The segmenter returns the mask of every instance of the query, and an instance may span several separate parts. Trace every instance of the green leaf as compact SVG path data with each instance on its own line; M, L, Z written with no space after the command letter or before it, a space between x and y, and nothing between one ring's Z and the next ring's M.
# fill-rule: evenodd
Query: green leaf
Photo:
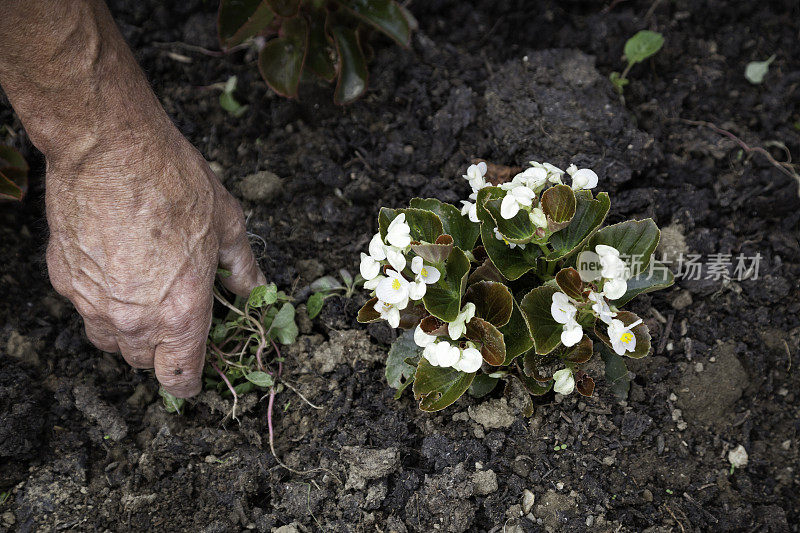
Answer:
M177 412L179 415L181 409L186 401L182 398L178 398L168 392L161 386L159 389L159 395L161 396L162 400L165 410L169 413Z
M227 278L231 276L232 272L228 270L221 268L217 268L216 273L220 278Z
M248 381L259 387L268 388L272 386L274 382L273 377L269 374L265 372L261 371L255 371L246 374L245 377Z
M612 302L616 307L620 307L639 295L650 292L663 289L674 284L674 276L667 266L652 258L650 267L637 276L632 278L627 281L627 291L623 296Z
M746 66L745 73L745 77L751 84L758 84L762 83L769 69L770 64L775 60L776 56L772 55L765 61L759 61L749 62Z
M317 279L310 284L310 289L316 292L329 292L338 289L343 289L343 286L335 277L327 275Z
M8 146L0 145L0 199L4 199L21 200L27 190L27 179L29 170L29 166L21 154L16 150Z
M634 352L626 352L624 355L631 358L638 359L642 358L648 355L651 349L651 338L648 327L643 322L629 330L636 337L636 344ZM627 326L639 320L639 317L633 313L628 311L619 311L614 318L620 321ZM606 331L599 329L600 324L597 324L594 329L596 335L605 345L613 350L613 348Z
M322 309L324 304L325 296L323 293L317 292L311 295L308 299L306 304L307 312L309 319L313 319L318 316Z
M328 30L333 37L337 49L338 61L337 67L338 79L334 95L334 102L341 105L351 103L360 97L366 91L368 73L364 54L359 41L359 35L354 28L343 26L331 21L333 17L329 16L327 24Z
M414 333L413 330L408 330L398 337L392 345L389 351L386 363L385 376L390 387L399 389L405 385L408 379L413 379L416 367L407 363L406 359L414 359L419 357L422 349L416 344L413 337Z
M593 344L590 338L585 333L583 338L575 345L571 347L564 347L557 356L566 361L576 364L582 364L587 362L593 356Z
M602 343L599 352L605 364L605 373L606 381L611 390L619 399L623 399L627 398L631 384L627 367L624 359L611 349Z
M664 44L664 37L660 33L648 30L641 30L628 40L624 47L624 53L626 60L630 63L638 63L644 60L658 52Z
M551 380L544 382L540 382L526 375L522 372L518 372L516 375L523 385L526 390L531 394L535 396L541 396L550 391L555 381Z
M308 50L306 58L306 67L319 77L329 82L333 81L337 74L335 58L335 51L332 40L326 32L326 15L318 11L313 10L308 13L309 25L309 33Z
M234 385L234 390L238 396L246 394L254 390L255 386L252 382L246 381L235 386ZM226 387L225 392L229 394L229 391Z
M220 43L222 48L226 49L238 45L257 34L269 25L274 19L274 13L266 2L261 0L221 0L219 7L217 24Z
M241 117L247 110L249 106L243 105L236 101L232 93L226 92L220 93L219 100L220 104L223 109L236 118Z
M280 36L269 41L261 51L259 55L258 66L263 78L271 89L282 96L295 98L298 93L299 84L308 46L308 25L304 18L299 17L284 20Z
M389 36L402 46L408 46L410 40L411 26L404 12L398 4L392 0L343 0L340 4L362 20Z
M284 329L294 323L295 313L295 309L293 305L287 302L283 305L274 318L270 327L274 330Z
M476 307L476 316L485 320L497 327L504 326L510 320L513 308L513 298L508 288L504 284L488 281L483 281L470 285L467 289L465 295L465 301L474 303Z
M509 365L515 358L531 349L534 345L529 329L516 301L514 301L512 314L508 323L500 328L500 332L503 334L506 348L506 358L502 365Z
M415 198L410 201L410 206L414 208L427 210L432 212L438 216L442 224L444 233L450 235L454 241L454 245L463 250L472 250L480 234L480 227L478 223L473 223L466 217L462 215L459 209L452 205L445 203L433 198L423 199L419 198Z
M415 399L419 401L420 409L427 412L434 412L445 408L460 398L473 382L476 373L466 373L458 371L451 367L434 367L423 357L419 362L414 376L413 391Z
M506 358L506 352L505 345L502 333L492 324L476 316L466 325L466 338L481 345L481 354L486 362L493 366L498 366L502 365Z
M576 212L576 197L571 187L564 185L556 185L543 192L541 200L542 209L547 217L548 221L548 229L555 232L567 227L574 216Z
M617 93L621 95L624 91L624 87L629 84L629 80L626 78L622 78L620 73L615 71L610 73L609 78Z
M290 324L285 327L275 330L274 328L272 331L279 343L286 345L294 344L299 333L298 327L293 320Z
M224 341L227 333L230 327L225 323L218 323L211 329L210 336L212 342L218 345Z
M466 286L466 280L470 267L470 263L463 251L455 247L446 261L443 274L439 281L435 284L429 285L423 299L424 306L430 314L446 322L454 321L461 309L461 297Z
M501 216L501 208L502 200L498 198L494 199L487 198L485 202L484 206L494 221L494 224L505 238L509 242L517 244L525 244L531 241L537 228L531 221L529 213L522 209L511 219L506 219Z
M610 200L606 192L600 192L595 200L589 191L578 191L576 195L576 213L567 227L553 234L550 239L550 244L553 249L546 258L548 262L554 262L568 257L578 250L598 229L602 224L610 208Z
M620 252L620 256L634 275L647 271L651 257L657 246L660 238L660 231L653 220L649 218L641 221L631 220L608 226L600 230L589 240L587 249L593 252L598 244L608 245L615 248Z
M443 228L443 224L437 215L427 210L413 208L397 209L397 214L401 213L405 214L405 220L410 229L410 235L413 241L435 243L440 236L444 233Z
M300 0L266 0L274 12L281 17L294 17L298 12L300 4Z
M550 353L561 343L560 338L563 331L563 325L555 321L551 313L552 296L559 290L551 285L543 285L532 290L520 301L520 308L533 338L536 353L542 355Z
M486 374L477 374L474 379L467 392L474 398L481 398L492 392L498 383L500 378L491 377Z
M566 268L559 271L555 276L555 280L560 289L568 296L576 300L582 301L584 300L583 291L583 281L581 280L579 272L573 268Z
M428 243L416 244L412 244L411 248L415 253L426 261L436 264L444 262L451 252L454 246L452 237L445 234L437 238L436 243L432 244Z
M252 289L247 302L247 306L251 308L259 308L271 305L277 301L277 289L275 283L269 283L271 284L258 286Z
M375 322L381 320L380 314L374 308L378 301L378 297L374 297L366 302L359 311L357 317L357 321L360 323L368 323Z

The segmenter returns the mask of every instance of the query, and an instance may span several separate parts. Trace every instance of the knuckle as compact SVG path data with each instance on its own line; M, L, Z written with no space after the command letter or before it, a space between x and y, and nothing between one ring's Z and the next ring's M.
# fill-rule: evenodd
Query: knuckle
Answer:
M136 335L146 328L148 318L145 313L138 311L125 310L111 313L107 318L107 322L120 334L128 336Z

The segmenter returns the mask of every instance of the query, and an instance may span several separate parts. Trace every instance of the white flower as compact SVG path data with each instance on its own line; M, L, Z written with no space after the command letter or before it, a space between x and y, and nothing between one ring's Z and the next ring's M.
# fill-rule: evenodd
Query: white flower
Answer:
M406 302L401 308L405 308L409 298L409 282L405 279L397 272L389 270L386 277L381 281L376 288L376 296L382 301L394 305Z
M457 347L445 341L440 341L435 346L435 356L438 360L439 366L446 367L452 367L458 362L461 356L461 350Z
M538 207L532 209L529 215L532 224L540 228L545 228L548 226L548 222L547 217L542 209Z
M370 280L365 281L363 285L364 289L372 291L377 288L381 281L387 277L380 274L374 278Z
M603 286L603 294L612 301L622 297L627 291L627 283L626 279L617 278L613 279L605 279Z
M457 340L463 335L466 330L466 324L475 316L476 308L473 302L468 302L453 322L449 323L448 328L449 335L453 340Z
M395 271L400 272L405 269L407 261L402 251L396 248L389 246L385 247L386 258L389 263Z
M378 261L386 259L386 255L385 252L386 246L380 237L380 233L376 233L373 237L369 244L369 256Z
M418 300L425 296L426 290L426 285L435 283L440 279L441 273L434 267L429 265L425 266L422 257L417 256L412 260L411 267L411 271L416 274L415 281L410 286L409 292L411 300Z
M361 254L360 271L361 276L367 281L374 279L375 277L379 275L381 266L379 262L370 256L362 252Z
M573 319L564 324L561 336L561 341L564 346L571 347L579 343L583 337L583 331L581 325Z
M579 169L573 164L568 167L567 172L572 178L572 190L590 189L596 187L598 183L598 177L596 173L590 169Z
M390 327L395 328L399 327L400 319L400 308L396 305L379 300L374 306L374 309L380 314L381 318L385 320L389 323Z
M503 241L511 249L515 249L518 245L521 249L525 249L526 245L524 244L518 244L509 242L506 238L502 235L497 227L494 227L494 234L497 240Z
M487 165L484 161L477 164L473 164L468 167L467 172L463 177L468 180L469 183L473 190L479 190L487 186L487 184L484 177L487 171Z
M420 347L424 348L430 345L436 341L437 337L432 335L427 334L422 328L421 325L418 325L414 332L414 340L416 344Z
M601 265L601 277L608 279L623 279L627 280L630 276L630 272L625 263L620 257L620 253L616 248L606 245L599 244L594 248L599 257Z
M553 378L555 382L553 386L553 390L558 393L564 395L568 395L572 393L575 387L575 381L571 370L567 368L554 372Z
M476 204L468 201L462 200L461 202L463 205L460 213L464 216L468 216L469 220L478 224L479 220L477 214Z
M388 227L386 239L388 243L392 246L403 249L410 245L411 240L410 233L410 228L405 221L405 214L401 213L394 218Z
M519 180L521 183L534 190L543 186L547 183L548 177L548 172L545 168L539 167L531 167L516 175L513 181Z
M480 351L472 346L470 346L461 351L460 358L454 366L455 369L467 373L473 373L480 369L483 361L483 359Z
M616 312L611 311L610 307L603 296L603 294L592 291L588 297L590 301L594 302L591 307L601 321L607 324L611 324L612 318L616 316Z
M631 329L636 326L642 323L641 319L627 326L621 321L614 318L608 328L608 336L614 350L619 355L624 355L627 351L634 352L636 347L636 338Z
M577 312L577 309L566 294L562 292L557 292L553 294L551 302L551 314L556 322L562 324L566 324L574 320Z
M436 353L436 343L431 343L424 347L422 355L432 366L439 366L439 362Z
M531 206L535 193L526 186L520 185L508 190L501 204L501 216L505 219L510 219L517 215L521 206Z
M530 161L529 163L532 167L545 169L547 172L549 181L552 183L561 183L561 177L564 173L564 171L557 167L549 163L539 163L535 161Z

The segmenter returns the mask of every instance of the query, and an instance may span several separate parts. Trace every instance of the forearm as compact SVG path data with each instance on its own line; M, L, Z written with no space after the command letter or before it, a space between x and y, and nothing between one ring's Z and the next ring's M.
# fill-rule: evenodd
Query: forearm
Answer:
M26 129L31 140L46 156L49 164L63 163L72 165L101 143L106 147L117 145L121 147L137 141L137 133L144 124L171 129L169 120L158 102L102 0L10 0L0 4L0 83Z

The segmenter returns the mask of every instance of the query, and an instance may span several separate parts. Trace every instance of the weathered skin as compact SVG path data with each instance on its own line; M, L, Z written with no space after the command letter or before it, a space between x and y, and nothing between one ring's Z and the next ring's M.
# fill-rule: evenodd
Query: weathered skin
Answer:
M156 98L101 0L9 0L0 5L0 82L31 139L47 158L46 209L50 233L46 259L51 281L56 291L70 299L84 319L87 337L101 350L120 353L135 368L154 368L161 385L179 398L198 394L212 307L212 290L217 264L233 273L223 283L237 294L247 295L252 287L265 282L247 242L242 211L236 200L225 190L200 154L174 127Z

